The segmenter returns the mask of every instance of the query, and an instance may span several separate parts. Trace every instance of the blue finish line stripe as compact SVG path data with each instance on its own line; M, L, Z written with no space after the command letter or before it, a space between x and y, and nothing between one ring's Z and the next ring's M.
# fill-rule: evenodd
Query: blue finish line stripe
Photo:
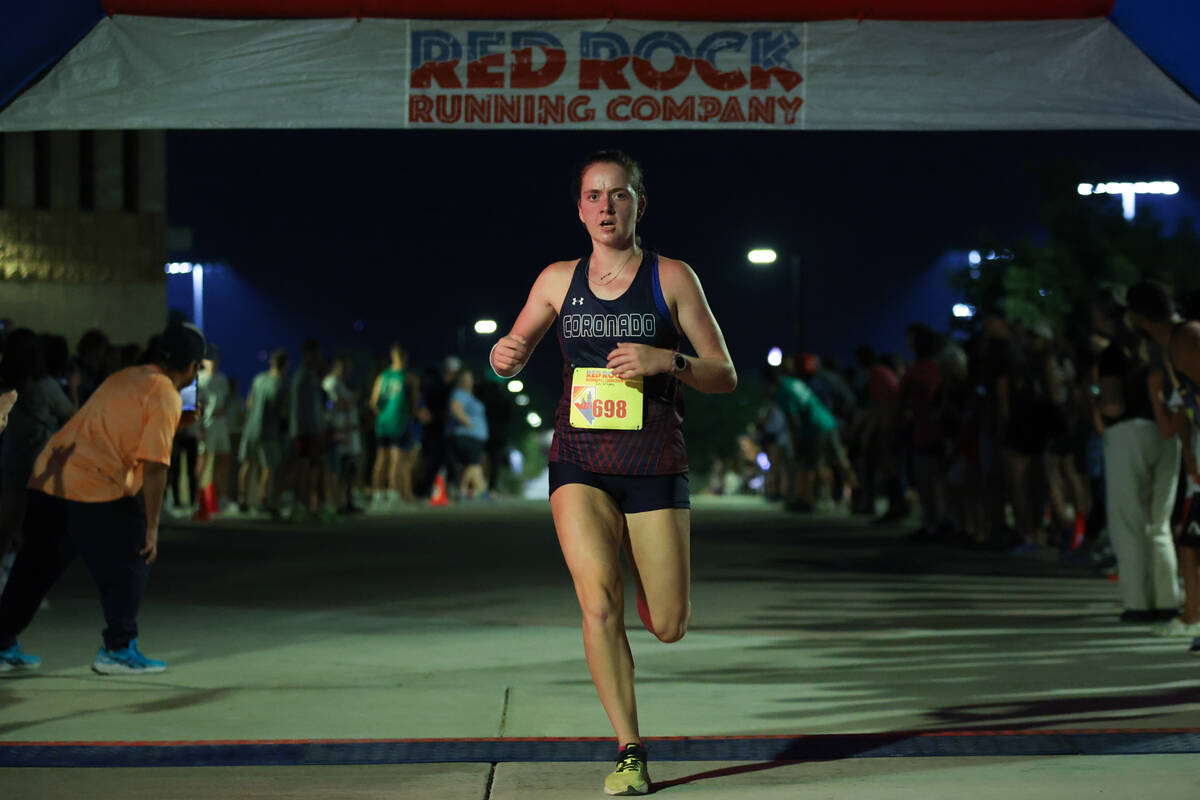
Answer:
M155 767L351 765L419 763L579 762L612 760L616 747L608 739L448 739L440 740L333 740L147 743L0 743L0 767ZM1117 755L1180 753L1200 753L1200 729L1183 730L902 733L823 735L788 737L675 738L646 740L653 761L800 761L856 758L984 756Z

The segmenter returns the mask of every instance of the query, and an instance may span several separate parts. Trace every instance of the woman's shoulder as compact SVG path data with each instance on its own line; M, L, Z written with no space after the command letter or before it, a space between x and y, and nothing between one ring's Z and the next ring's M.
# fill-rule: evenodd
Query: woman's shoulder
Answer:
M688 263L680 259L666 256L658 252L657 257L660 276L665 277L669 275L695 274L694 271Z
M551 262L540 271L537 280L560 280L564 278L569 280L582 258L574 258L572 259L562 260Z
M688 285L698 285L699 279L693 268L686 262L682 260L657 254L659 280L661 284L668 292L675 288Z
M571 282L576 268L582 259L577 258L552 262L542 269L535 280L533 286L533 291L556 295L564 292Z

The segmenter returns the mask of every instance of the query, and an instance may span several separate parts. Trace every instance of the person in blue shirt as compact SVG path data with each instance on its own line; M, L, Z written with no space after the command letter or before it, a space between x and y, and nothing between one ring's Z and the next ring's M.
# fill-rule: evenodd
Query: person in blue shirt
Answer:
M447 434L455 456L462 469L459 491L461 499L469 499L486 495L487 482L483 470L483 452L489 433L484 404L473 394L474 376L469 370L463 370L456 378L449 400L447 424Z

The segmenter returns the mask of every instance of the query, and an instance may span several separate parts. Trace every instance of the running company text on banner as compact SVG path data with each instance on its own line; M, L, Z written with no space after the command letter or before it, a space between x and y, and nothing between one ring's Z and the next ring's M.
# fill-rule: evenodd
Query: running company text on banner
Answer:
M408 119L409 127L542 128L644 127L649 129L744 128L786 129L802 126L805 48L803 26L784 23L730 24L617 21L607 22L412 22L409 42L411 69L409 78Z

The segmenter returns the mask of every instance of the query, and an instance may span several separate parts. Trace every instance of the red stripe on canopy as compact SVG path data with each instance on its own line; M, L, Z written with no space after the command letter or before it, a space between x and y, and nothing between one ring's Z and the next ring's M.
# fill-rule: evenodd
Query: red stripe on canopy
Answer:
M696 0L684 4L674 0L512 0L503 4L487 0L102 0L108 14L230 19L343 18L348 17L453 19L597 19L799 21L861 18L874 20L967 21L1032 20L1108 17L1115 0L873 0Z

